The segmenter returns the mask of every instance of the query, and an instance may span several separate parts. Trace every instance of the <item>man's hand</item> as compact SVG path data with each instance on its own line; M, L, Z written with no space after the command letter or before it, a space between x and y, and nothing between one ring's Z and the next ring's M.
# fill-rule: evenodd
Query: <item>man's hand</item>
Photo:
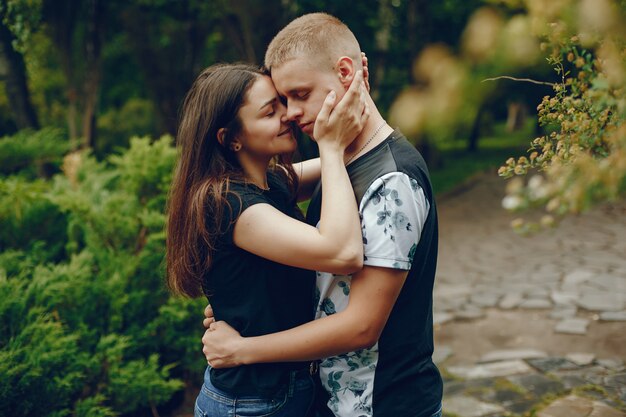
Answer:
M214 368L226 368L238 366L243 364L242 358L238 357L238 353L242 344L245 339L234 329L224 321L211 322L202 339L203 345L203 351L209 365Z
M205 318L203 321L203 326L207 329L209 329L211 323L215 322L214 314L211 306L209 305L208 304L204 311L204 314Z

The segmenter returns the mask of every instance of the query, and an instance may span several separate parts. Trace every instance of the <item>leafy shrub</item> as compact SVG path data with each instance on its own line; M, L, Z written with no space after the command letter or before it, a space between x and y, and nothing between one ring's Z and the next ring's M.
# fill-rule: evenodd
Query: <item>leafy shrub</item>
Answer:
M25 416L33 414L103 416L153 411L184 387L183 379L200 381L205 364L199 346L201 311L206 301L172 298L165 289L163 261L165 240L164 209L176 154L170 137L164 137L152 143L149 138L132 138L127 152L99 161L87 153L76 153L67 158L64 172L49 180L27 180L20 174L0 179L0 240L3 250L0 254L0 415Z
M626 100L623 95L626 84L626 46L622 30L626 17L616 4L608 0L593 2L582 2L579 6L580 20L567 19L569 8L555 8L561 18L558 23L545 26L546 30L541 35L543 49L547 52L547 59L560 77L560 81L553 84L553 95L544 97L538 108L540 123L548 128L549 133L533 139L528 155L509 159L498 173L505 178L516 177L509 184L503 206L512 209L521 209L534 206L543 207L546 212L540 223L544 226L551 226L559 217L569 213L579 213L600 202L613 201L626 195ZM522 232L535 229L540 225L517 218L513 226ZM532 172L536 173L527 183L518 178Z
M22 175L26 175L32 178L37 175L42 174L46 175L58 170L62 160L63 155L68 152L70 148L70 144L63 134L62 130L54 128L45 128L38 131L23 130L12 136L0 138L0 174L6 175L15 173L21 171Z

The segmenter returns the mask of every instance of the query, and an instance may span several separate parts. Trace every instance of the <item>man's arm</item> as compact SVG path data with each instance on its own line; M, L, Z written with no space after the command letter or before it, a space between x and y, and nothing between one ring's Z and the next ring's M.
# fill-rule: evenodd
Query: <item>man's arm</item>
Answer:
M313 360L372 346L377 342L404 283L408 271L387 268L367 266L352 277L349 300L346 309L337 313L282 332L255 337L244 338L224 322L213 322L203 338L205 356L212 366L216 368L230 367L253 363Z

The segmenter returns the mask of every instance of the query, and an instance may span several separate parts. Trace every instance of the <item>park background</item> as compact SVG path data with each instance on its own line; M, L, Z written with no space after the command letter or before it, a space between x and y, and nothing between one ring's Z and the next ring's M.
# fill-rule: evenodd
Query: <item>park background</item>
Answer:
M198 72L216 62L242 61L261 64L267 44L283 25L305 12L324 11L339 17L352 29L369 58L371 92L386 118L407 135L428 161L441 213L441 251L435 296L436 355L446 379L447 415L487 416L547 414L557 398L603 416L624 415L626 394L622 361L626 358L626 282L625 247L626 136L623 122L626 111L625 1L619 0L385 0L378 1L254 0L0 0L0 416L159 416L189 415L206 364L200 349L202 300L187 300L170 296L164 286L164 211L176 155L174 135L181 100ZM299 138L299 158L315 156L315 146L305 137ZM566 382L559 371L581 372L580 383Z

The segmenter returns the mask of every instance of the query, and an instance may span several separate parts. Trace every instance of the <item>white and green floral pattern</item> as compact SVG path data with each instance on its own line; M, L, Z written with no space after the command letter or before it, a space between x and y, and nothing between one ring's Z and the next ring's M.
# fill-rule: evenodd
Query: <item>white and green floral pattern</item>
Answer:
M410 269L422 229L429 211L429 204L422 190L415 180L402 173L394 172L379 178L368 188L359 205L365 256L364 264L367 265L406 270ZM322 383L330 394L329 407L337 417L371 417L375 371L378 360L378 343L371 348L323 359L320 366L320 375ZM317 307L316 318L329 316L346 309L350 292L351 277L318 272L317 277L316 303Z

